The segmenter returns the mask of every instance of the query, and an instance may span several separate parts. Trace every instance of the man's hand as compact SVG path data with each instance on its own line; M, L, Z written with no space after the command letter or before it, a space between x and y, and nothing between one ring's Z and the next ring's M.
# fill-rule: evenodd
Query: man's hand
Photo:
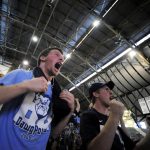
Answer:
M67 90L63 90L60 94L60 96L59 97L67 102L69 107L71 110L71 112L74 112L74 95Z
M113 100L111 101L110 102L110 109L109 109L111 114L115 117L118 117L116 118L121 119L123 115L125 107L124 108L124 104L118 101L114 100Z
M40 92L46 92L48 88L48 84L47 80L43 77L39 77L37 78L33 78L33 79L22 82L22 85L28 90L26 91Z
M48 85L47 81L44 77L41 77L37 78L32 78L34 79L24 81L20 83L8 86L0 86L0 104L3 104L8 101L20 95L30 91L37 92L45 92L47 91Z
M75 98L76 104L76 111L79 112L80 110L80 106L79 99L77 98Z

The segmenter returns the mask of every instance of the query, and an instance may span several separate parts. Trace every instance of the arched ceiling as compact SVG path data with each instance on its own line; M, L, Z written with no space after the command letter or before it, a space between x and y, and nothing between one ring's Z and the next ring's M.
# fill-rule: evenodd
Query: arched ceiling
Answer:
M21 64L23 59L27 59L31 62L29 68L33 68L36 64L37 57L42 50L56 46L61 48L65 54L71 53L71 58L66 60L62 68L61 74L57 78L62 87L69 89L76 87L72 91L80 100L83 109L87 108L89 102L87 90L91 83L98 81L104 81L113 80L116 85L116 87L113 92L115 97L119 99L135 114L140 116L144 115L139 105L138 99L149 96L150 90L149 84L150 82L150 71L149 67L150 47L149 41L150 35L150 0L127 0L125 1L119 0L43 0L2 0L1 4L1 14L0 47L0 63L6 66L11 64L15 69ZM133 58L128 57L126 50L127 50L133 48L138 54ZM35 35L38 36L39 40L35 43L30 39ZM100 25L96 27L93 26L93 23L96 19L100 21ZM118 55L121 57L108 65L108 63L115 59ZM83 82L86 78L91 76L91 74L95 74L90 78L84 82ZM141 41L144 37L148 37L145 41Z

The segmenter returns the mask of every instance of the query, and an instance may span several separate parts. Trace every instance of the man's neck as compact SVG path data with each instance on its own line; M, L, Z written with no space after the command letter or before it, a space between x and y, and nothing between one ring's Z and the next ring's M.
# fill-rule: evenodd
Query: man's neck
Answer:
M40 67L41 69L48 81L51 81L54 77L55 76L50 76L48 75L43 67Z
M100 102L95 102L95 105L94 103L93 107L96 111L105 115L108 115L108 108L103 106Z

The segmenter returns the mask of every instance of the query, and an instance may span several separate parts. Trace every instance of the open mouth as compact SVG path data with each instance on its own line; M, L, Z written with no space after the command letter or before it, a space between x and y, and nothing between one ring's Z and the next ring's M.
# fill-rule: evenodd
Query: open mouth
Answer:
M61 63L56 63L55 66L55 68L59 69L62 65Z
M114 98L114 96L112 96L111 95L110 100L113 100Z

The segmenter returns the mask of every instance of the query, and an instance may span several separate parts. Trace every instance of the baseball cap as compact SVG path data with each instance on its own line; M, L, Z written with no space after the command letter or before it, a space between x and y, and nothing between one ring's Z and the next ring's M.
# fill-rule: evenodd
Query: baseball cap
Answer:
M113 89L115 84L114 83L113 81L109 81L105 83L103 82L93 83L89 89L89 98L92 98L93 94L92 96L93 92L94 92L99 89L105 86L107 86L112 90Z

